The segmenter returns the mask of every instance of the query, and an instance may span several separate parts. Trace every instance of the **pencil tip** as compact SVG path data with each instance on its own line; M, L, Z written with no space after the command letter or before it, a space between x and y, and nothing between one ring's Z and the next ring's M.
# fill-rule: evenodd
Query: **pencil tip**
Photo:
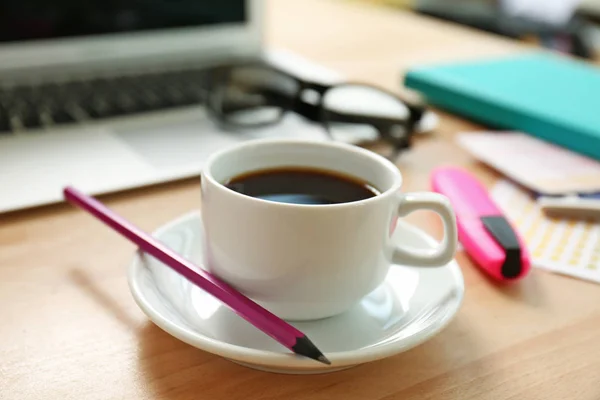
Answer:
M295 346L292 347L292 349L295 353L312 359L320 362L327 365L331 365L330 360L305 336L301 337L298 337Z
M317 357L317 360L324 364L329 365L331 365L331 361L328 359L324 355L320 355L322 356Z

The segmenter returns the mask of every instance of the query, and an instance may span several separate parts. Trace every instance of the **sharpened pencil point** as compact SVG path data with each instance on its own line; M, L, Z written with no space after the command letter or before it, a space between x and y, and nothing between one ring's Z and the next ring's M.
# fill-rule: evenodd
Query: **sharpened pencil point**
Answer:
M301 337L297 337L296 342L292 349L296 354L304 356L320 362L327 365L331 365L331 362L323 354L305 335Z
M318 361L319 361L324 364L329 365L331 365L331 361L328 359L323 355L322 355L318 357Z

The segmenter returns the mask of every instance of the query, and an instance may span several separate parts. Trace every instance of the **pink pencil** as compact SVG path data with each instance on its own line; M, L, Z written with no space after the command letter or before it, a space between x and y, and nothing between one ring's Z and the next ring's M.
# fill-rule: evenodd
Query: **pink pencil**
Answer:
M195 265L174 252L149 235L109 209L97 200L84 194L72 187L66 187L63 192L66 200L91 214L137 245L143 251L151 255L173 269L192 283L214 296L243 318L268 335L295 353L319 361L329 366L330 362L305 334L243 295L227 284L200 268L200 273L194 270Z

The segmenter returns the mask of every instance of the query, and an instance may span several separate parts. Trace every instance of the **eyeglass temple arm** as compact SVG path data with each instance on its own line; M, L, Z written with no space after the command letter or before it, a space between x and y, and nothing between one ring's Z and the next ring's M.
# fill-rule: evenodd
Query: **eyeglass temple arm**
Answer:
M328 119L333 122L358 123L372 125L376 127L396 125L400 124L404 125L407 121L404 119L394 118L390 118L368 115L364 115L349 113L337 112L331 111L327 111Z

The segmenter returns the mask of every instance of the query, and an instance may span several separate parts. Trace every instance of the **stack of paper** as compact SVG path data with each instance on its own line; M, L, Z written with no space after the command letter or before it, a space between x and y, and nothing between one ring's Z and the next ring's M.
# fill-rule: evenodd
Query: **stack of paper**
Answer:
M511 179L538 193L549 194L561 194L591 192L600 191L600 162L522 133L514 132L475 132L458 135L458 143L476 158L491 166Z

